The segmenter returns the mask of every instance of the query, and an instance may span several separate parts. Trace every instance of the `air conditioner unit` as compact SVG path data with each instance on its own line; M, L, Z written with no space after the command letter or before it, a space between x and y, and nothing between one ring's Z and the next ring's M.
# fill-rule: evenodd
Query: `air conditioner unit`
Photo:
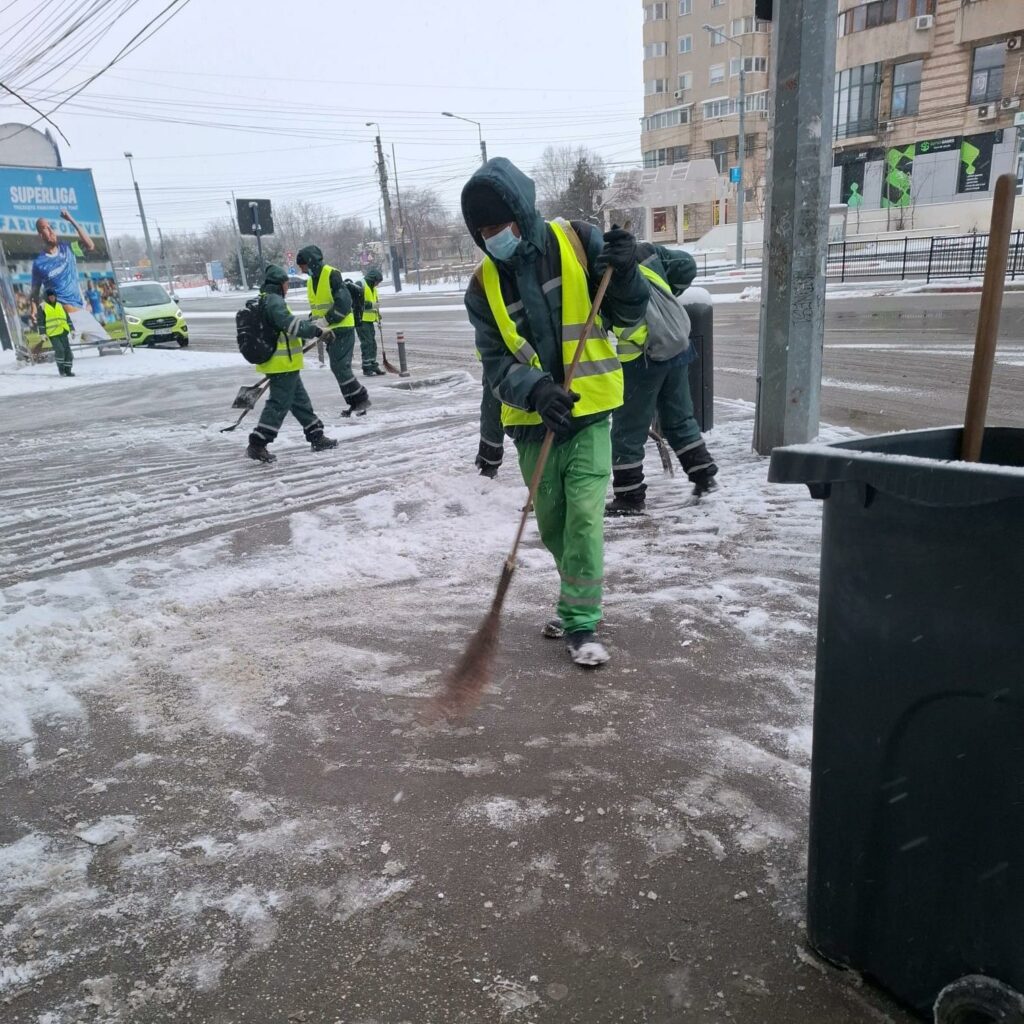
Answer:
M934 21L934 16L927 14L925 15L920 15L915 17L915 29L919 31L929 30L933 27Z
M675 100L679 101L685 98L686 89L676 89L673 95Z
M995 120L997 116L997 112L994 105L989 104L977 107L977 115L978 121L985 122Z
M1024 49L1024 35L1018 35L1007 38L1006 43L1006 49L1009 51L1019 51Z
M1019 108L1021 104L1021 98L1016 96L1012 96L1001 99L1000 106L1001 110L1013 110Z

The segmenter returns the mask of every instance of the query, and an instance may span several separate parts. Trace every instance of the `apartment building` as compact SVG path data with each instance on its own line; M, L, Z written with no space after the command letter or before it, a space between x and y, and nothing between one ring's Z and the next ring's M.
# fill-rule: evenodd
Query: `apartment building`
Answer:
M754 17L755 0L643 0L644 108L641 137L644 167L648 169L710 158L726 184L731 169L738 166L740 70L744 70L745 100L745 197L754 206L747 216L760 217L764 197L769 103L768 82L771 24ZM736 184L726 185L710 210L695 211L678 238L689 237L728 217L728 207L734 200Z
M1024 0L840 0L834 105L832 201L844 203L858 215L885 209L885 227L900 229L917 226L972 228L964 201L989 197L997 176L1018 167L1017 145L1018 127L1024 124ZM941 211L921 209L938 204L949 204ZM869 218L874 225L882 223L877 214Z
M964 201L989 197L997 175L1015 168L1024 179L1017 136L1024 135L1024 0L839 0L834 106L832 203L847 203L854 217L849 228L902 229L918 225L967 229L984 222L985 216ZM770 101L769 86L771 25L754 17L754 0L643 0L644 104L641 139L644 167L650 169L704 158L713 160L722 178L721 199L714 202L709 222L731 219L736 187L728 172L737 165L740 66L745 70L746 157L743 177L748 219L759 217L763 211ZM679 239L696 237L708 224L704 210L677 233Z

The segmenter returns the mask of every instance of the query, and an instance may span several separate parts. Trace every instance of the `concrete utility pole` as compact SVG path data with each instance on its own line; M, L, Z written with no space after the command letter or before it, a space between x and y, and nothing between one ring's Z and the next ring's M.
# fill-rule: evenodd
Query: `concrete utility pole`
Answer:
M397 161L394 143L392 143L392 165L395 181L396 197L398 209L399 226L401 237L401 244L402 266L405 270L406 274L406 279L408 279L408 263L406 249L406 224L403 213L397 168Z
M790 0L776 6L773 30L774 123L771 131L764 244L754 449L765 456L778 446L808 442L818 434L825 304L825 274L832 157L833 101L838 0Z
M248 291L248 284L246 270L245 270L240 227L237 222L236 215L237 205L234 192L232 190L232 200L224 200L229 207L231 223L234 225L237 250L237 256L242 289Z
M147 253L152 273L159 279L151 240L140 191L139 186L135 178L132 161L133 157L131 152L125 151L124 155L128 160L135 193L137 200Z
M160 250L160 260L163 271L167 278L169 287L169 291L173 292L173 276L169 268L166 260L165 245L161 229L157 223L157 228Z
M380 126L375 122L367 122L366 126L374 126L378 129L375 140L382 200L392 271L393 282L396 294L401 291L401 280L398 256L395 240L394 227L387 181L387 173L380 133Z

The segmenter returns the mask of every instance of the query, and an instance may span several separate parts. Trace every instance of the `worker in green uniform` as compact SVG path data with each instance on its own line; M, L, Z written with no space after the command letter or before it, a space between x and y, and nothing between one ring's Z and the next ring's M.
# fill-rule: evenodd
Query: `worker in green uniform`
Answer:
M322 250L314 245L308 245L297 252L296 263L299 269L307 275L307 290L312 320L331 331L334 339L326 344L330 367L348 407L343 415L365 415L371 404L366 388L356 379L352 369L352 358L355 341L355 321L352 309L352 298L339 270L324 263Z
M384 278L378 268L369 268L364 275L364 305L360 321L357 327L361 353L362 369L364 376L377 376L386 374L377 363L377 341L375 333L380 317L377 287Z
M554 557L561 579L556 619L543 626L543 636L565 638L573 662L590 668L609 661L609 653L595 633L602 616L603 580L603 511L611 463L609 415L622 401L622 370L604 326L632 327L644 319L649 291L637 268L635 238L619 228L604 235L586 222L545 221L535 209L535 183L505 157L488 160L468 181L461 195L462 211L469 232L486 255L471 280L464 299L483 363L484 380L501 401L501 422L515 443L523 480L528 482L537 464L547 429L554 431L555 439L534 503L542 541ZM578 371L568 391L562 385L606 265L614 269L601 309L601 319L585 343Z
M330 331L317 326L312 320L293 315L285 302L289 284L288 275L283 268L271 264L267 268L261 292L264 326L277 332L277 347L272 357L255 368L269 378L269 396L258 423L249 436L246 453L249 458L268 464L277 459L267 448L275 439L289 411L298 420L313 451L320 452L337 447L338 441L325 436L323 423L315 413L300 376L303 365L302 339L322 337L329 342L333 337Z
M70 324L69 317L63 305L57 301L56 291L48 289L45 295L45 302L40 306L38 317L40 330L44 331L53 350L59 376L75 377L72 371L73 357L70 345Z

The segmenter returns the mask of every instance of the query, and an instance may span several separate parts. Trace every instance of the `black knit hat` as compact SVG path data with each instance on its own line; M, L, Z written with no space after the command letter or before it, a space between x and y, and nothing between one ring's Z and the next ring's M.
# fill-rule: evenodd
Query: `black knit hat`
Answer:
M484 227L506 224L515 221L515 215L512 210L491 185L486 182L471 179L464 188L461 199L464 218L471 232L475 232Z

